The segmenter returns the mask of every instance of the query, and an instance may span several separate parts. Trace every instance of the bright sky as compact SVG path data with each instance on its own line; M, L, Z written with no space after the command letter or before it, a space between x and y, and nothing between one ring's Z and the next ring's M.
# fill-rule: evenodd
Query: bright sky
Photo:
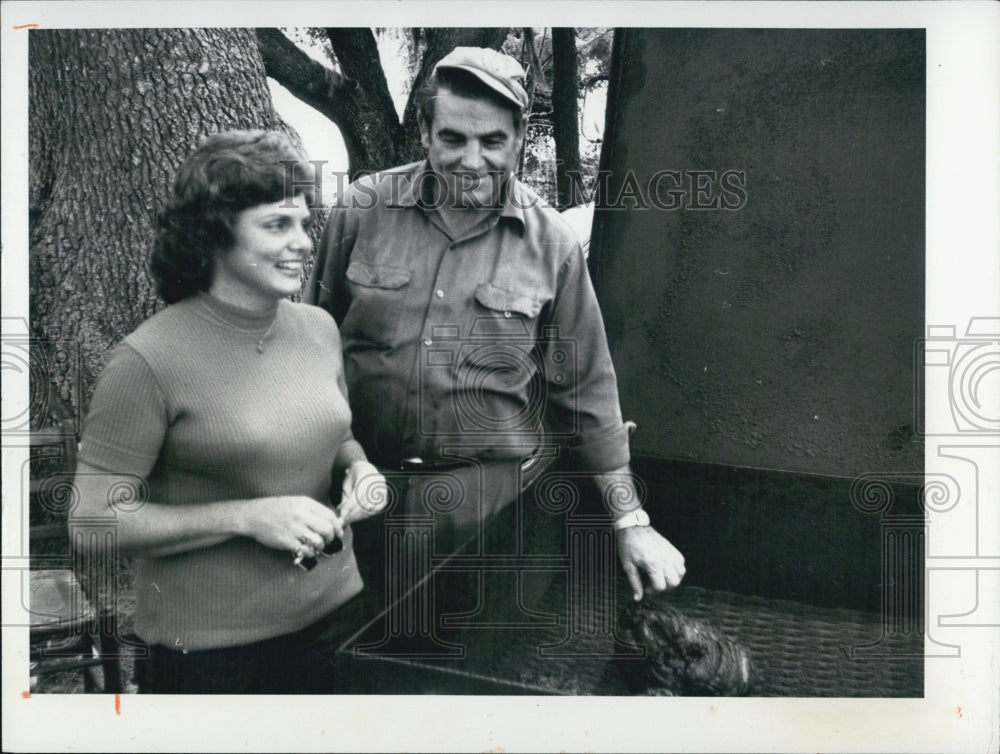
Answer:
M282 86L272 79L268 79L274 105L281 117L298 131L311 160L329 160L328 170L346 170L348 165L347 154L343 139L338 128L329 120L310 106L298 99Z

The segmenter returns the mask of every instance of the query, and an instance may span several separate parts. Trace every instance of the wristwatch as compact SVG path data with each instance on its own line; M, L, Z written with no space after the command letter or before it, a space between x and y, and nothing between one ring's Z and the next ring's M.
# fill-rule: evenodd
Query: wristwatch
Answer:
M649 515L642 509L641 508L628 513L617 519L613 523L613 527L615 531L619 531L623 529L638 526L650 526L650 520Z

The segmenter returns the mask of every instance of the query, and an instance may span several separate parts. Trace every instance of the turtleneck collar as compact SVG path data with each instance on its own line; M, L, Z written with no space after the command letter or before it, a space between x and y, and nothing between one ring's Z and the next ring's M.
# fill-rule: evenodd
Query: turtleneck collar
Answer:
M258 333L271 327L277 315L280 300L275 300L273 304L264 309L248 309L228 303L204 291L200 291L197 295L197 300L212 317L224 324L244 332Z

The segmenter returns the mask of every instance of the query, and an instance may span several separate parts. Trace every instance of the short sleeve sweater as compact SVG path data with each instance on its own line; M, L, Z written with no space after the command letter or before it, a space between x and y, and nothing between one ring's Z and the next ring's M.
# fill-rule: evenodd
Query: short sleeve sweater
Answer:
M303 494L325 503L330 500L333 460L346 443L354 443L345 388L339 334L331 316L319 308L282 300L268 312L252 312L234 307L203 293L168 307L142 324L114 350L96 388L81 440L80 460L106 472L139 476L148 484L148 501L160 504L194 503ZM292 553L268 548L247 537L235 537L217 545L163 557L139 557L136 581L136 633L146 642L186 650L236 646L296 631L320 619L362 589L348 530L343 551L307 572L294 566Z

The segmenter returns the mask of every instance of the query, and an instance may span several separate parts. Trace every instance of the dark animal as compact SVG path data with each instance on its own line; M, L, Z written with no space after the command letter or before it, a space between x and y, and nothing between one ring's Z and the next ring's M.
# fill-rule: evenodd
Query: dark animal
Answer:
M646 686L646 693L661 695L700 696L737 696L749 694L754 678L754 669L749 653L739 644L722 636L708 623L689 617L671 604L669 595L647 596L641 602L628 604L620 616L620 627L624 637L645 648L644 678L637 679Z

